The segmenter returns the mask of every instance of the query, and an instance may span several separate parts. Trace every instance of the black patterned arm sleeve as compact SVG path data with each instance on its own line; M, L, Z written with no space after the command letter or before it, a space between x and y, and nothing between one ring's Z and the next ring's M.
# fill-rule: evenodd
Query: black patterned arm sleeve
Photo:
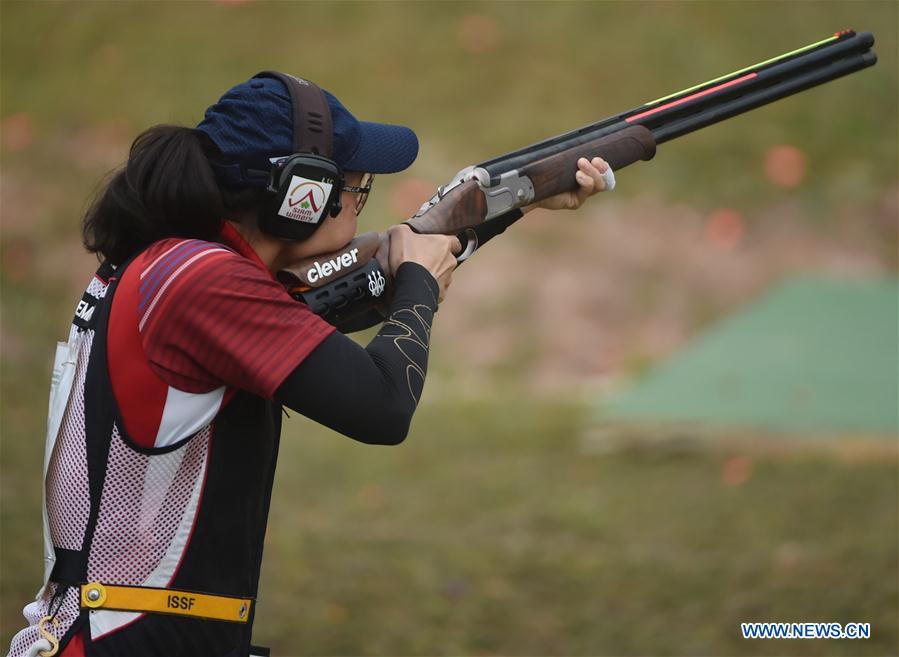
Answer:
M372 444L398 444L404 439L423 389L426 374L431 326L437 306L438 287L434 278L423 266L407 261L397 269L395 293L388 318L379 332L365 349L339 332L332 333L302 361L284 381L275 393L276 401L322 424L359 441Z

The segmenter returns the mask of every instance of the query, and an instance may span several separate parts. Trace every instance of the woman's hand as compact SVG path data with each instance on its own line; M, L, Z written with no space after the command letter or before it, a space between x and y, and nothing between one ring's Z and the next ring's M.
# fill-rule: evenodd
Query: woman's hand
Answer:
M542 208L550 210L557 210L561 209L574 210L580 208L587 199L594 194L606 190L610 182L614 188L614 176L609 171L609 164L600 157L594 157L592 161L582 158L578 160L578 170L575 175L578 186L578 190L561 193L525 207L522 212L526 213L535 208Z
M391 274L395 276L396 271L403 262L409 261L419 263L435 277L439 287L439 303L443 300L451 281L453 271L458 263L454 254L461 251L461 244L457 237L445 235L424 235L415 233L408 225L396 225L388 230L389 240L389 266Z

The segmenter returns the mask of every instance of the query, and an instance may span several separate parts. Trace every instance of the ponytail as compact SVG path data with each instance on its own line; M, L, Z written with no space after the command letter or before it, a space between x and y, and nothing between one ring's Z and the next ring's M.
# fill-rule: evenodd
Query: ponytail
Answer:
M133 142L126 165L115 173L107 185L93 200L85 215L82 227L83 241L86 248L115 264L120 264L136 253L157 240L174 236L204 239L213 239L219 234L224 210L222 196L208 159L215 156L217 149L204 133L191 128L168 125L157 125L141 133Z

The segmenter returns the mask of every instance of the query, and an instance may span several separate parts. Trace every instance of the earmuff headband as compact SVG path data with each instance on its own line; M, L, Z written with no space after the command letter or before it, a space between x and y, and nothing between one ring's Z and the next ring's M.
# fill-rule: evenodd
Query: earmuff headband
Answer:
M290 94L293 117L293 153L275 162L269 175L268 189L271 193L260 209L258 219L259 228L268 235L291 240L303 240L309 238L328 216L337 216L341 210L340 196L344 183L343 171L331 158L332 148L332 121L325 93L312 82L274 71L264 71L253 77L278 79L286 86Z
M332 153L332 125L330 112L324 92L316 85L306 80L275 71L263 71L253 77L258 78L264 77L278 79L287 87L291 98L294 124L293 137L293 145L294 153L309 152L330 158Z

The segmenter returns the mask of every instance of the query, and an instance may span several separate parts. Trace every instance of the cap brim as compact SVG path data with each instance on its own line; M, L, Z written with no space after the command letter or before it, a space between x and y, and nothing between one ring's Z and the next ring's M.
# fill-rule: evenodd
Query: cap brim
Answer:
M373 173L393 173L401 171L409 167L417 157L419 146L417 137L412 130L404 126L359 121L360 138L356 150L343 166L345 170Z

